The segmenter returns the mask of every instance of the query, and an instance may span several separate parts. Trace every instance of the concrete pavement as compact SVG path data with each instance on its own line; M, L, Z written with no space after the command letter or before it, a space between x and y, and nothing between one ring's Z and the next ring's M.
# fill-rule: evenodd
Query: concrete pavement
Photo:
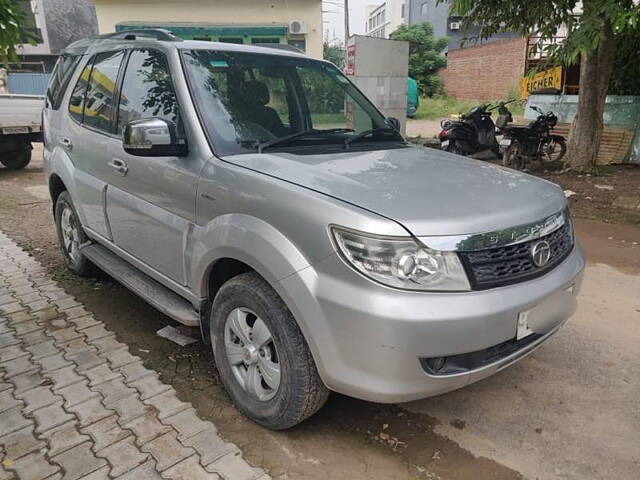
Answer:
M162 383L155 371L145 368L140 358L130 354L127 347L49 277L43 267L0 232L0 480L98 480L102 479L141 480L163 479L182 480L266 480L270 478L262 469L252 467L244 460L238 447L221 439L213 423L201 420L190 404L179 400L173 387Z

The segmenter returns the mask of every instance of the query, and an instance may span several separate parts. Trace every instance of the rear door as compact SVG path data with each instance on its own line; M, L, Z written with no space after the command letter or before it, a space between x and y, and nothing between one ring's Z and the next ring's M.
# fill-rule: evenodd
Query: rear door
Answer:
M118 140L114 133L115 117L115 104L118 80L125 53L121 51L110 51L96 54L88 60L76 82L69 101L68 110L70 121L65 122L57 141L69 157L74 165L75 195L84 226L110 240L111 234L106 216L106 190L113 176L113 170L108 166L109 152Z
M116 245L160 273L181 284L186 284L186 277L184 253L190 229L195 219L195 205L198 176L204 162L198 155L191 153L186 157L143 157L130 155L123 150L121 139L126 124L131 121L146 118L160 118L173 121L182 132L180 110L167 57L163 52L153 49L136 49L131 51L123 77L117 117L117 132L120 142L109 151L112 163L123 165L126 170L115 176L107 192L107 213Z

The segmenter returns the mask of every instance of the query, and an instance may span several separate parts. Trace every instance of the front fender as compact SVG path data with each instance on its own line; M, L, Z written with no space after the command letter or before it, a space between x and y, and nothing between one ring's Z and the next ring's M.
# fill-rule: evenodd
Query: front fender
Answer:
M310 262L290 240L272 225L258 218L244 214L227 214L217 217L203 227L196 227L192 239L191 255L187 258L194 293L203 298L208 296L208 280L211 269L217 260L225 258L232 258L250 266L272 285L292 274L310 265Z

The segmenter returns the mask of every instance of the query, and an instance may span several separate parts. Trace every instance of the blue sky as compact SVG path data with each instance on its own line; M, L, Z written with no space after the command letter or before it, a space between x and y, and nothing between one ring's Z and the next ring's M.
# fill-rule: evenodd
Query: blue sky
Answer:
M324 0L323 10L336 13L324 13L324 30L329 29L329 38L333 37L335 31L335 36L341 39L344 38L344 10L341 5L343 5L343 0ZM366 16L365 12L367 5L381 4L384 0L349 0L350 4L350 28L352 34L363 34Z

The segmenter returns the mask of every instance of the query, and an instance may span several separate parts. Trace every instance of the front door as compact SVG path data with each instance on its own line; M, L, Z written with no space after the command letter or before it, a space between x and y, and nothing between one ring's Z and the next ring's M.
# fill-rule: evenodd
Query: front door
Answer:
M203 162L196 154L183 157L145 157L130 155L125 152L121 140L114 144L109 153L115 176L107 191L107 214L115 244L150 267L180 284L186 284L185 258L184 254L189 231L195 219L195 205L197 182ZM165 54L154 49L138 49L130 52L123 78L117 116L117 135L121 138L127 122L144 118L162 118L176 123L180 132L182 125L180 111Z

